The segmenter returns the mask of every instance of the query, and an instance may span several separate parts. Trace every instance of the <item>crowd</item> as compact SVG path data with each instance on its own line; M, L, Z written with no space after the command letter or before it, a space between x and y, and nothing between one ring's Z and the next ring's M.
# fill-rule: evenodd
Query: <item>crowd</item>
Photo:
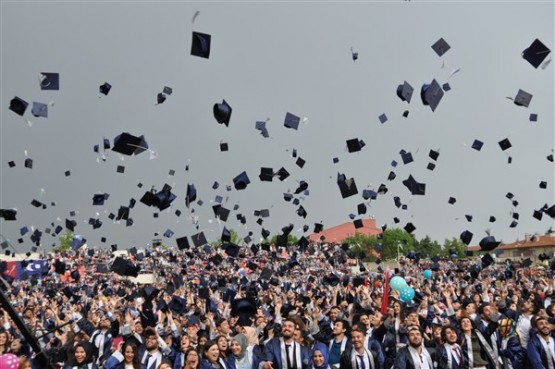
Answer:
M41 369L31 343L19 329L6 309L13 308L31 333L52 366L65 369L251 369L492 369L555 369L555 294L555 278L549 268L536 270L518 261L496 262L489 256L460 259L425 259L413 254L392 270L373 263L368 269L361 262L352 267L353 253L342 245L312 244L279 248L273 246L258 250L243 250L233 258L221 251L176 252L159 250L136 253L117 263L108 251L87 250L49 256L47 271L40 277L8 281L2 291L11 304L0 311L0 369ZM156 283L142 285L132 282L124 275L139 268L156 272ZM110 264L111 270L99 266Z

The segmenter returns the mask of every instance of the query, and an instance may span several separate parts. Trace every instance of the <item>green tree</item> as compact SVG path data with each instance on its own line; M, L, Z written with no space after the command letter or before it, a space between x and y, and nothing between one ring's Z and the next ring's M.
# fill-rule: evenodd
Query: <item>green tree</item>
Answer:
M376 257L373 253L374 250L376 250L376 246L379 242L376 236L368 236L361 233L357 233L353 236L349 237L342 242L350 245L349 249L357 253L363 252L366 256L363 261L371 262L375 261Z
M453 237L452 239L445 239L444 245L444 249L448 255L450 249L454 249L456 252L458 257L465 257L467 248L465 244L457 238Z
M294 236L296 235L288 234L287 239L287 243L290 244L296 244L298 241L298 237ZM275 235L271 237L271 244L277 244L278 240L278 237L280 237L283 235Z
M437 241L432 240L428 235L419 241L415 241L414 246L414 250L421 253L425 257L430 258L434 256L445 256L446 250L445 251Z
M381 241L383 249L382 250L382 260L396 259L398 255L398 251L401 256L405 255L410 251L414 251L414 246L415 240L409 233L402 229L386 229L382 234L382 239Z
M66 231L59 237L60 245L52 250L57 253L67 251L71 249L71 244L74 238L74 232L70 231L71 230L66 229Z

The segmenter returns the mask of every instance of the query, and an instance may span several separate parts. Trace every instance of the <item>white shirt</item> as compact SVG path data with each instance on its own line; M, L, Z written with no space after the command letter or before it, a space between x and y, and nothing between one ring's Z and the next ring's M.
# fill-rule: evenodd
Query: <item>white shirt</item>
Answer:
M521 339L521 343L524 348L526 348L529 341L530 335L529 335L531 327L531 321L532 315L527 316L523 314L521 314L517 322L516 331L517 332Z

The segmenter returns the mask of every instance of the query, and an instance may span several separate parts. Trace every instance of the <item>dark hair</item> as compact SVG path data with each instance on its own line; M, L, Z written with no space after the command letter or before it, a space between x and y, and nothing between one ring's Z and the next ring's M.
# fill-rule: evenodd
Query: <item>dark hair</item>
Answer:
M441 339L445 342L447 341L446 336L446 332L447 330L451 330L457 333L457 331L454 326L448 325L446 325L442 327L441 332Z
M354 332L359 332L363 334L364 335L366 335L366 328L360 323L358 323L354 325L353 326L350 330L351 335Z
M133 351L134 355L132 363L132 365L134 369L141 369L141 364L139 356L138 349L137 345L133 342L132 341L128 341L123 344L122 349L122 354L125 358L125 351L127 347L131 347Z
M206 358L206 351L211 347L215 345L216 347L217 345L217 341L213 340L208 340L204 345L202 348L202 357L205 358Z
M350 332L351 326L350 328L349 322L343 319L340 319L336 321L336 324L340 322L345 330L345 335L348 335ZM360 324L362 324L361 322ZM365 333L364 331L363 333Z
M197 368L194 369L199 369L200 367L200 356L201 356L197 350L195 348L191 347L187 349L184 354L184 358L185 362L183 363L182 364L184 368L185 364L188 354L192 352L198 353L197 354L199 358L197 365Z

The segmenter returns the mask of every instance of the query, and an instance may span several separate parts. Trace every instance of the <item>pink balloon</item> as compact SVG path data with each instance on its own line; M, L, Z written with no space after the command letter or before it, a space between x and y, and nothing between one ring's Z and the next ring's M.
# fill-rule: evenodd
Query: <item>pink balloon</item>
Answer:
M0 356L0 368L5 369L17 369L19 365L20 361L19 357L13 354L5 354Z

